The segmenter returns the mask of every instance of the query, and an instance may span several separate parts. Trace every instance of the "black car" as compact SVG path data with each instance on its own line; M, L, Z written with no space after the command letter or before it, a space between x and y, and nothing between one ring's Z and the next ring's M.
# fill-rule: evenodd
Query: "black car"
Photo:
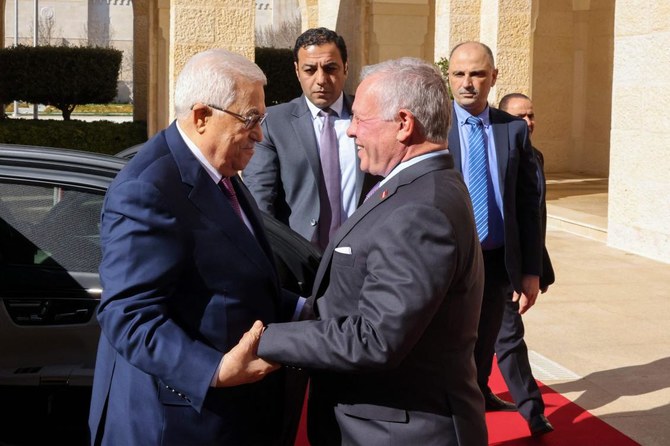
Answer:
M101 293L98 268L101 258L99 239L100 212L105 192L111 181L127 162L126 158L61 149L0 144L0 444L87 444L87 417L97 344L100 331L95 315ZM264 214L264 221L275 255L283 286L304 295L309 294L320 257L319 251L303 238L270 216ZM122 155L131 156L137 148Z

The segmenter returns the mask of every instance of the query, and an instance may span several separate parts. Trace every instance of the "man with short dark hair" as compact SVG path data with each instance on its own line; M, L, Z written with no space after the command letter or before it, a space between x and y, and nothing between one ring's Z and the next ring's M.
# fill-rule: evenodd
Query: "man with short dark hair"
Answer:
M360 171L353 140L345 134L351 120L351 106L353 98L342 91L348 74L347 51L343 37L325 27L306 30L296 41L293 53L295 70L304 95L287 103L269 107L267 112L268 116L263 125L264 140L256 144L254 156L243 172L243 179L262 210L267 212L322 249L326 247L331 236L354 211L376 180Z

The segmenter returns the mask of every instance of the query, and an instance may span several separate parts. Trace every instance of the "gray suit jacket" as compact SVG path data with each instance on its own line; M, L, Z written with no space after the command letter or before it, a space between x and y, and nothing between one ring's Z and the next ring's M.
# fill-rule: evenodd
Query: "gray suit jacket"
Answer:
M422 161L400 172L379 189L344 223L325 252L315 282L313 297L317 320L269 325L262 336L258 351L261 357L292 366L313 369L308 417L310 441L314 444L387 444L390 437L398 444L485 446L487 439L482 396L477 386L473 355L483 291L483 261L474 226L473 214L467 190L449 155L440 155Z
M541 230L540 202L536 161L529 139L527 125L524 121L498 109L490 108L490 118L493 128L498 164L498 172L503 203L505 262L510 281L517 292L521 290L521 277L525 274L542 275L542 254L543 242ZM448 139L450 151L454 157L455 169L461 173L461 152L458 122L454 122L450 130Z
M318 145L313 126L312 119L304 95L286 103L269 107L267 111L268 116L262 125L263 141L256 144L254 155L242 174L245 183L256 200L260 209L272 215L308 240L313 240L317 227L320 211L318 187L321 170ZM360 201L376 181L357 168L356 193ZM344 106L350 114L353 97L344 94ZM361 162L356 155L357 166Z

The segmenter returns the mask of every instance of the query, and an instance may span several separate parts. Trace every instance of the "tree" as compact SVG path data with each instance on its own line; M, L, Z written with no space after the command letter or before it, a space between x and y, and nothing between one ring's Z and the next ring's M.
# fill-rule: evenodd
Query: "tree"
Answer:
M75 106L81 104L110 102L116 96L118 79L123 52L115 49L105 48L49 46L31 47L19 45L15 47L0 49L0 88L0 103L7 103L16 100L55 106L62 111L63 120L69 120Z
M453 95L450 89L448 78L449 60L445 57L441 57L435 64L440 71L445 82L450 98L453 99Z
M295 16L292 20L284 21L278 27L268 26L256 31L255 35L256 41L256 47L265 48L288 48L292 49L294 47L295 41L302 31L301 26L301 19L299 16Z

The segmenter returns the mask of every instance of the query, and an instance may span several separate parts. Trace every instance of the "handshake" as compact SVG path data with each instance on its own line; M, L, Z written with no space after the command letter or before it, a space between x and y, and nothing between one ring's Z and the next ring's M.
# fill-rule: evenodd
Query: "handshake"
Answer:
M215 385L217 387L227 387L256 382L262 379L268 374L278 369L280 365L268 362L260 358L256 355L258 346L264 327L262 321L256 321L249 331L245 332L238 344L225 354L220 364Z

